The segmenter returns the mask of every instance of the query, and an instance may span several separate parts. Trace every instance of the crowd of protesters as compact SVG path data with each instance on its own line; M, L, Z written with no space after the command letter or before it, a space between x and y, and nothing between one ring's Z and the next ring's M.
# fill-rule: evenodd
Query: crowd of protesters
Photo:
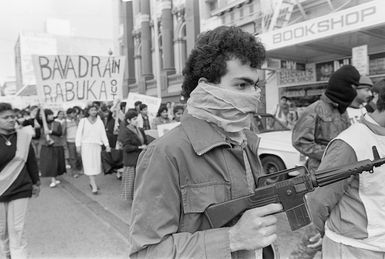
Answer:
M41 177L50 177L51 181L49 187L54 188L61 182L56 177L66 173L76 179L83 174L89 177L90 189L93 194L99 194L99 188L96 182L95 176L101 173L108 174L116 173L118 179L122 181L121 197L125 200L132 200L133 184L136 163L141 150L154 138L146 135L145 130L156 130L158 125L174 122L179 122L185 108L183 104L166 103L160 105L156 117L150 117L147 104L136 101L134 107L126 109L126 103L118 102L111 104L103 102L93 102L83 109L78 106L71 107L66 110L60 110L55 113L50 109L42 109L38 106L30 106L23 109L13 109L16 116L16 123L19 128L30 126L34 129L32 144L39 167L39 173ZM44 119L46 123L46 129L44 125Z

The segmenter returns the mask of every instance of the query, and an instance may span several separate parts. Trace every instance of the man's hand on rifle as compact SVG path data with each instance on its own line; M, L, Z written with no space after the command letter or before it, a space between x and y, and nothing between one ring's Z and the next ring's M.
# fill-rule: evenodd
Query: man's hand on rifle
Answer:
M277 237L276 232L276 228L277 218L273 214L279 212L283 209L281 204L270 204L268 205L248 210L244 213L236 224L230 228L229 232L230 242L230 248L232 252L240 250L250 250L261 249L271 244L275 241Z

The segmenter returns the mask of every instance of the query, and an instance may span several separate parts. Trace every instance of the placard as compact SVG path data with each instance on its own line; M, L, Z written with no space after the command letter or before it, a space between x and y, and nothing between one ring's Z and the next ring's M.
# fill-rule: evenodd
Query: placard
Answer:
M136 101L140 101L148 106L148 115L153 118L157 116L156 115L160 106L161 102L161 98L135 93L130 92L127 99L125 100L126 104L126 110L129 108L133 108L135 107L135 103Z
M158 137L161 137L169 131L171 130L180 124L180 122L172 122L174 123L170 123L157 125L158 135Z
M125 57L105 56L60 55L52 56L36 55L32 56L39 100L43 103L61 103L81 101L109 101L117 99L122 99L122 85L125 66Z
M369 61L368 50L367 45L363 45L361 46L360 46L352 48L352 65L359 71L360 75L368 75L369 73Z

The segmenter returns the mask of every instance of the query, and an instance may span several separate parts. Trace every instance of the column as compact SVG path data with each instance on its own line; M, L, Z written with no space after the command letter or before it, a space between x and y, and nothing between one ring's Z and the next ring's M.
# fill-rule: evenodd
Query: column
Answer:
M162 10L161 19L162 45L163 59L163 68L161 74L161 89L165 90L168 86L168 75L175 73L174 50L174 46L173 42L174 34L173 17L171 7L171 0L162 0L161 5L161 12Z
M150 17L150 0L141 0L141 43L142 49L141 47L142 69L142 75L145 79L145 80L154 78L153 77L152 67L151 44L151 40Z
M173 37L174 26L173 25L173 18L171 10L171 1L169 0L162 0L161 6L162 10L161 21L162 41L163 47L163 69L166 70L175 70L174 56Z
M134 30L133 17L133 7L132 2L123 2L123 11L125 19L123 24L124 28L124 46L126 47L127 63L127 67L126 71L127 73L128 85L135 83L135 58L134 60L135 52L135 48L133 30ZM128 93L128 86L127 89L123 89L123 96L126 97Z
M186 7L185 10L186 29L187 39L187 50L188 56L194 47L197 36L200 32L200 24L199 5L199 1L197 0L190 0L185 2Z

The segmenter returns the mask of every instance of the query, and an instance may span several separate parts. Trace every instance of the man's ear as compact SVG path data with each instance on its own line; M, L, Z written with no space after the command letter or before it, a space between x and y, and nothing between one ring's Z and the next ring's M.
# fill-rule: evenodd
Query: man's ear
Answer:
M208 80L206 78L202 77L198 80L198 83L208 83Z

